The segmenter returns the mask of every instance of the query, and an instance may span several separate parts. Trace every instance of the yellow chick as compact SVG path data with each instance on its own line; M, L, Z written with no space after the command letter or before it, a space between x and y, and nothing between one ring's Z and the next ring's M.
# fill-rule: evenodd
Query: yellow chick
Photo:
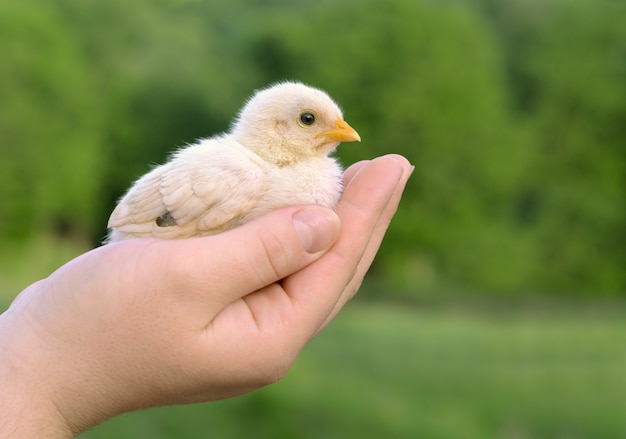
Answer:
M360 135L343 120L342 112L336 103L323 91L297 82L283 82L255 93L244 106L228 133L202 140L175 152L168 162L155 168L137 180L122 198L110 216L108 242L137 237L151 237L174 239L215 234L235 227L277 208L302 204L318 204L334 209L342 193L341 179L342 169L335 159L329 156L341 142L360 141Z

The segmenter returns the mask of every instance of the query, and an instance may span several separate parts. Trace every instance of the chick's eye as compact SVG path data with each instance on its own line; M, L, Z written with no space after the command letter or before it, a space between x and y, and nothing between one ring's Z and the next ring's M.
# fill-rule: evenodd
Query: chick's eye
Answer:
M302 113L300 116L300 121L305 125L312 125L315 121L315 117L313 114L306 112L307 113Z

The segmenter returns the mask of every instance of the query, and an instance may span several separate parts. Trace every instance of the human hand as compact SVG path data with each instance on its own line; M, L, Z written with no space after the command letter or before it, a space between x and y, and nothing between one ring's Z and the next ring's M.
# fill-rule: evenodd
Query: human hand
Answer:
M336 213L317 206L284 208L220 235L182 240L135 239L104 246L76 258L48 277L24 290L0 319L0 379L3 392L0 401L0 436L12 434L18 437L69 437L120 413L155 406L216 400L247 392L279 380L287 371L304 345L315 336L356 292L377 251L412 169L402 156L387 156L355 164L345 172L345 192Z

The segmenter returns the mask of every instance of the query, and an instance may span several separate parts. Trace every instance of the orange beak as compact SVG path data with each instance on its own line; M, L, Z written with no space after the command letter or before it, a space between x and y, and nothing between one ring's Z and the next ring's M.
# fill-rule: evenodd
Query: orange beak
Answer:
M350 126L347 122L340 118L339 117L336 123L335 128L321 133L315 137L324 137L332 141L340 142L344 142L361 141L361 138L357 131Z

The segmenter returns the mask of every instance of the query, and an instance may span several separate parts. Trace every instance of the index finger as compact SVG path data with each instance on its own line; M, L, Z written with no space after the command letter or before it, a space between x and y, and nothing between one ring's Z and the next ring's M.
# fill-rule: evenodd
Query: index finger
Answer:
M340 237L331 249L317 261L283 280L283 287L290 296L295 308L299 308L300 328L304 337L308 334L308 339L324 323L344 294L352 295L355 291L345 291L357 272L361 258L368 247L369 240L376 227L380 216L391 199L404 172L403 168L393 157L380 157L361 167L351 180L345 191L337 211L342 223L342 229Z

